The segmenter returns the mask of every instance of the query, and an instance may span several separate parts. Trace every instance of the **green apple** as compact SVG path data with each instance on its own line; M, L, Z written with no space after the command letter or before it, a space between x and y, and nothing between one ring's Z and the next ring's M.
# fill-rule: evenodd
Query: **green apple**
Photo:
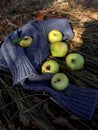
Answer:
M67 54L68 50L68 45L64 42L55 42L51 44L50 47L50 51L52 56L55 57L63 57Z
M41 68L43 74L44 73L53 73L54 74L58 72L60 67L58 63L59 62L57 62L54 60L48 60L44 62Z
M19 43L19 45L24 48L25 48L31 45L33 41L32 37L28 36L24 36L23 38Z
M51 43L59 41L62 41L63 37L62 33L58 30L51 30L48 35L48 39Z
M81 54L77 53L71 53L67 55L66 58L66 65L72 70L80 70L84 65L84 58Z
M57 73L54 75L53 76L51 80L51 85L55 90L59 90L60 91L64 90L68 87L69 83L69 79L66 74L62 73Z

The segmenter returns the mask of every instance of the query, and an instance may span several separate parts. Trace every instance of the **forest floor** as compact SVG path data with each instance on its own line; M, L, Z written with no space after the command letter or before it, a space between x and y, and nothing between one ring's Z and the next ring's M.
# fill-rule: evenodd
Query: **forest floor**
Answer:
M94 32L96 33L95 30L96 26L98 27L97 21L98 19L98 1L96 0L86 0L88 1L79 0L73 1L75 0L55 0L57 1L51 0L46 0L48 1L40 0L32 0L26 1L28 0L22 0L21 2L18 0L13 1L11 0L5 0L1 2L0 3L0 42L4 41L4 37L13 31L17 29L28 22L28 21L38 19L40 20L44 18L61 17L66 17L71 22L75 35L74 40L77 42L81 42L82 38L82 33L83 35L84 31L88 32L85 37L89 37L89 39L91 39ZM97 40L98 42L98 39L96 39ZM91 26L93 27L90 27ZM97 32L97 29L96 30Z
M80 44L84 42L88 42L98 44L98 0L28 0L30 1L26 0L3 0L1 3L1 0L0 1L0 43L1 45L4 41L4 38L10 33L24 25L29 21L32 20L42 20L52 18L67 18L71 24L75 35L71 42ZM59 114L59 117L54 122L58 123L60 125L62 129L63 130L62 123L65 123L66 129L71 130L76 130L74 129L81 130L82 130L83 126L82 125L84 125L84 130L85 130L85 128L89 130L94 130L97 128L98 128L97 124L98 118L98 105L96 108L95 116L94 114L94 119L90 122L77 119L72 117L74 119L71 121L69 121L64 118L61 118ZM37 130L37 128L36 124L31 123L33 124L28 127L21 127L20 123L19 126L17 129L18 130L27 130L25 129L32 130ZM44 104L44 106L49 116L50 114L50 117L53 113L51 114L50 107L49 105L49 109L47 105L48 104ZM16 130L15 127L9 126L8 128L7 126L7 130ZM72 122L76 123L78 122L82 126L77 125L76 129L72 124L74 124ZM2 120L0 122L1 125L3 125ZM23 125L25 121L21 121L22 123ZM1 130L6 130L5 127ZM21 117L25 118L24 115ZM61 114L63 113L60 110ZM60 130L60 128L58 128L58 130ZM56 130L57 130L57 127L56 126Z

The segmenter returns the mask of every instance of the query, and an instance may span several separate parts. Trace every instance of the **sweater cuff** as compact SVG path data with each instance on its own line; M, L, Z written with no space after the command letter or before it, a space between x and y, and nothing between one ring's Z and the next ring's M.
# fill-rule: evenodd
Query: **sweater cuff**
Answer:
M2 53L1 48L0 49L0 71L10 72L9 71L9 69L6 62Z
M62 98L64 99L65 98L66 102L66 104L65 104L63 99L61 102L61 104L67 108L72 112L75 113L80 116L86 118L84 119L88 119L91 120L94 113L94 112L98 98L97 96L98 94L98 90L96 90L88 88L81 87L77 87L73 85L70 85L66 91L65 93L65 97L64 96L64 94Z
M34 68L32 64L31 64L29 60L26 56L24 52L23 48L19 47L20 46L15 46L12 44L11 43L9 39L8 39L4 41L6 42L2 45L1 49L4 57L7 63L8 67L10 70L12 74L13 79L13 83L14 85L18 83L22 80L25 79L31 75L32 75L37 73Z

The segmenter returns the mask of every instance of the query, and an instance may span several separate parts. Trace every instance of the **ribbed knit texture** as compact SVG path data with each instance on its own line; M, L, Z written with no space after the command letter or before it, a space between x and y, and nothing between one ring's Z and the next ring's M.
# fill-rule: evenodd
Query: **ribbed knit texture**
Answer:
M6 38L4 45L3 43L1 50L2 48L3 54L3 55L11 72L13 77L13 83L15 84L24 79L29 77L32 73L32 71L36 74L34 67L32 65L28 59L25 55L23 49L20 47L19 46L17 47L11 44L9 40L7 39Z
M1 48L0 49L0 71L5 71L9 72L9 69L7 64L2 53Z
M68 88L65 90L60 92L55 90L51 87L51 79L53 75L51 74L43 74L39 73L42 63L48 58L46 57L50 55L50 43L48 42L47 35L50 30L55 29L59 30L61 31L63 35L63 39L69 39L73 37L73 33L70 25L67 19L62 18L60 19L51 19L43 21L31 21L19 29L15 31L6 37L4 42L1 47L0 52L0 70L7 71L11 72L11 73L13 77L13 83L14 85L18 84L18 83L22 85L22 87L26 89L31 90L38 92L41 91L45 91L49 92L52 97L66 109L67 109L77 115L82 117L86 119L91 119L93 115L96 104L96 103L98 96L98 90L94 90L92 89L74 86L70 84ZM24 49L17 44L12 44L12 40L16 38L20 38L27 35L33 37L33 42L28 48Z
M46 81L44 80L40 82L40 81L38 82L37 80L37 82L32 79L32 81L26 80L25 82L21 82L22 86L26 89L29 90L40 91L44 91L49 92L52 96L60 105L66 109L67 109L73 113L74 113L79 116L85 118L83 119L91 120L94 113L95 108L98 97L97 98L98 90L90 89L90 88L78 87L71 84L69 86L66 90L59 92L61 91L57 91L53 89L52 89L51 85L50 80ZM36 86L37 83L37 88Z

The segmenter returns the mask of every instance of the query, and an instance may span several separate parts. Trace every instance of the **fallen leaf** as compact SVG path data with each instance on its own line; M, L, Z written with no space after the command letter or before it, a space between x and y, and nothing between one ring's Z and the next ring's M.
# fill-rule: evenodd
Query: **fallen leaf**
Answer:
M69 124L69 122L66 118L62 117L58 117L54 119L53 122L55 124L57 124L61 126L67 126L69 130L75 130L75 129L71 124L70 122Z
M38 20L44 20L44 15L40 12L38 12L37 17Z
M4 30L3 29L3 27L0 23L0 31Z

